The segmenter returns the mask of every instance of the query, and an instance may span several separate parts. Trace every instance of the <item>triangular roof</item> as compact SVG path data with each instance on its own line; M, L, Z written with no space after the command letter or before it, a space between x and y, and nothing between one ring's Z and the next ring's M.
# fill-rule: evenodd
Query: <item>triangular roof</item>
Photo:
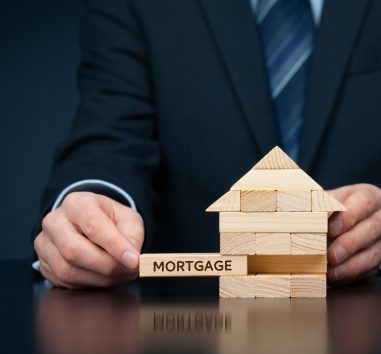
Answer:
M322 187L318 184L307 174L283 151L278 146L274 148L249 171L232 186L231 189L210 206L206 211L240 211L240 191L249 190L265 190L288 191L319 191L314 196L319 199L316 204L320 211L342 211L347 209L341 203L324 191Z
M267 170L282 169L301 169L282 149L276 146L257 163L252 169L263 169Z

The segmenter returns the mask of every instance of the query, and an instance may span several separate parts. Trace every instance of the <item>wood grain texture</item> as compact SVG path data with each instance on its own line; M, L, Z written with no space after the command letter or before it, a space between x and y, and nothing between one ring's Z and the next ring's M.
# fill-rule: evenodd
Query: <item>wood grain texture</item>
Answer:
M283 150L276 146L255 165L252 169L266 169L270 170L275 169L298 169L299 167Z
M251 170L247 173L231 187L231 190L290 190L294 191L301 190L322 190L322 187L320 186L310 177L306 173L300 169L289 169L285 170Z
M221 254L226 255L254 255L256 251L255 233L220 233L220 250Z
M261 255L291 255L291 233L256 233L255 237L256 245L256 254Z
M276 196L277 202L277 211L283 212L294 211L302 211L309 212L312 210L311 203L311 191L278 191Z
M327 254L327 233L292 233L291 236L291 255L310 255L317 254L315 255L323 254Z
M277 212L273 213L269 212L252 213L238 212L221 212L219 215L219 228L220 232L288 232L293 233L302 232L306 233L323 232L327 232L327 213L323 212L306 213L304 212Z
M230 211L240 211L240 191L229 191L226 193L206 209L207 212Z
M237 276L226 276L220 277L219 284L219 293L221 298L245 298L266 297L270 298L289 297L291 292L290 288L291 288L290 282L291 276L290 274L257 274L259 275Z
M255 281L256 275L250 276L226 276L220 277L219 282L219 296L222 298L255 298Z
M290 289L291 285L290 284L290 278L291 278L290 274L258 274L255 278L255 296L258 297L276 298L283 297L290 297L291 290Z
M346 207L337 200L331 196L326 192L324 191L319 190L315 191L312 191L312 211L343 211L347 210Z
M326 297L326 288L327 290L326 281L326 274L298 274L300 275L293 274L291 277L291 297L309 297L307 298L316 297Z
M260 211L275 212L277 208L277 191L267 191L263 190L257 191L248 190L244 190L239 193L241 193L241 211L245 211L249 212Z
M279 273L283 274L292 273L327 273L327 260L326 255L278 255L274 256L264 255L256 255L254 256L248 256L248 274L267 273Z
M240 255L234 256L224 256L219 254L199 253L172 253L168 254L141 254L139 269L141 277L153 277L192 276L207 276L230 275L247 275L247 256Z

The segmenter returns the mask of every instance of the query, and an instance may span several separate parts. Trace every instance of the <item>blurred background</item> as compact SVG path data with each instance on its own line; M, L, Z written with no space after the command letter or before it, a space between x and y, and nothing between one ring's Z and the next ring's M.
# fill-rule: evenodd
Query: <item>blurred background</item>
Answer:
M83 0L0 0L0 172L1 203L0 208L1 229L0 234L0 259L29 257L32 253L31 230L36 220L41 192L48 179L51 162L55 147L66 135L75 111L77 102L76 77L76 68L79 62L79 28L83 5Z

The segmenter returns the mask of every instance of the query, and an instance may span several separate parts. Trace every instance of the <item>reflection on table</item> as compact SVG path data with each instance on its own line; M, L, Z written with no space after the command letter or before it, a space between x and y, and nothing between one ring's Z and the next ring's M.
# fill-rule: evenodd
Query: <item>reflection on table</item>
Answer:
M52 289L43 293L39 298L37 306L38 339L43 353L55 354L94 353L244 353L254 352L264 353L375 353L381 349L379 331L381 319L381 296L378 282L378 291L363 291L358 287L330 291L328 299L220 299L216 297L200 298L143 296L134 289L122 289L110 291L72 291L60 289Z

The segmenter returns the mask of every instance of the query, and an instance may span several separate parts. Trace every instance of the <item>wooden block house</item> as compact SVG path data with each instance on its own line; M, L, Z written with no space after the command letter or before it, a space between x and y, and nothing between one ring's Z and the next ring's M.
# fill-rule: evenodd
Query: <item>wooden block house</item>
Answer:
M220 297L226 298L237 297L251 298L258 297L326 297L327 247L328 217L330 212L344 211L345 207L327 193L310 177L297 166L295 162L278 147L275 147L247 173L233 185L231 189L209 207L207 212L219 212L220 254L143 254L140 258L140 276L158 277L163 276L220 276Z
M275 147L247 173L233 185L231 189L209 207L208 212L219 212L220 254L226 256L247 255L247 275L224 275L220 277L220 297L326 297L326 291L328 212L344 211L345 207L327 193L310 177L297 166L295 162L278 147Z

